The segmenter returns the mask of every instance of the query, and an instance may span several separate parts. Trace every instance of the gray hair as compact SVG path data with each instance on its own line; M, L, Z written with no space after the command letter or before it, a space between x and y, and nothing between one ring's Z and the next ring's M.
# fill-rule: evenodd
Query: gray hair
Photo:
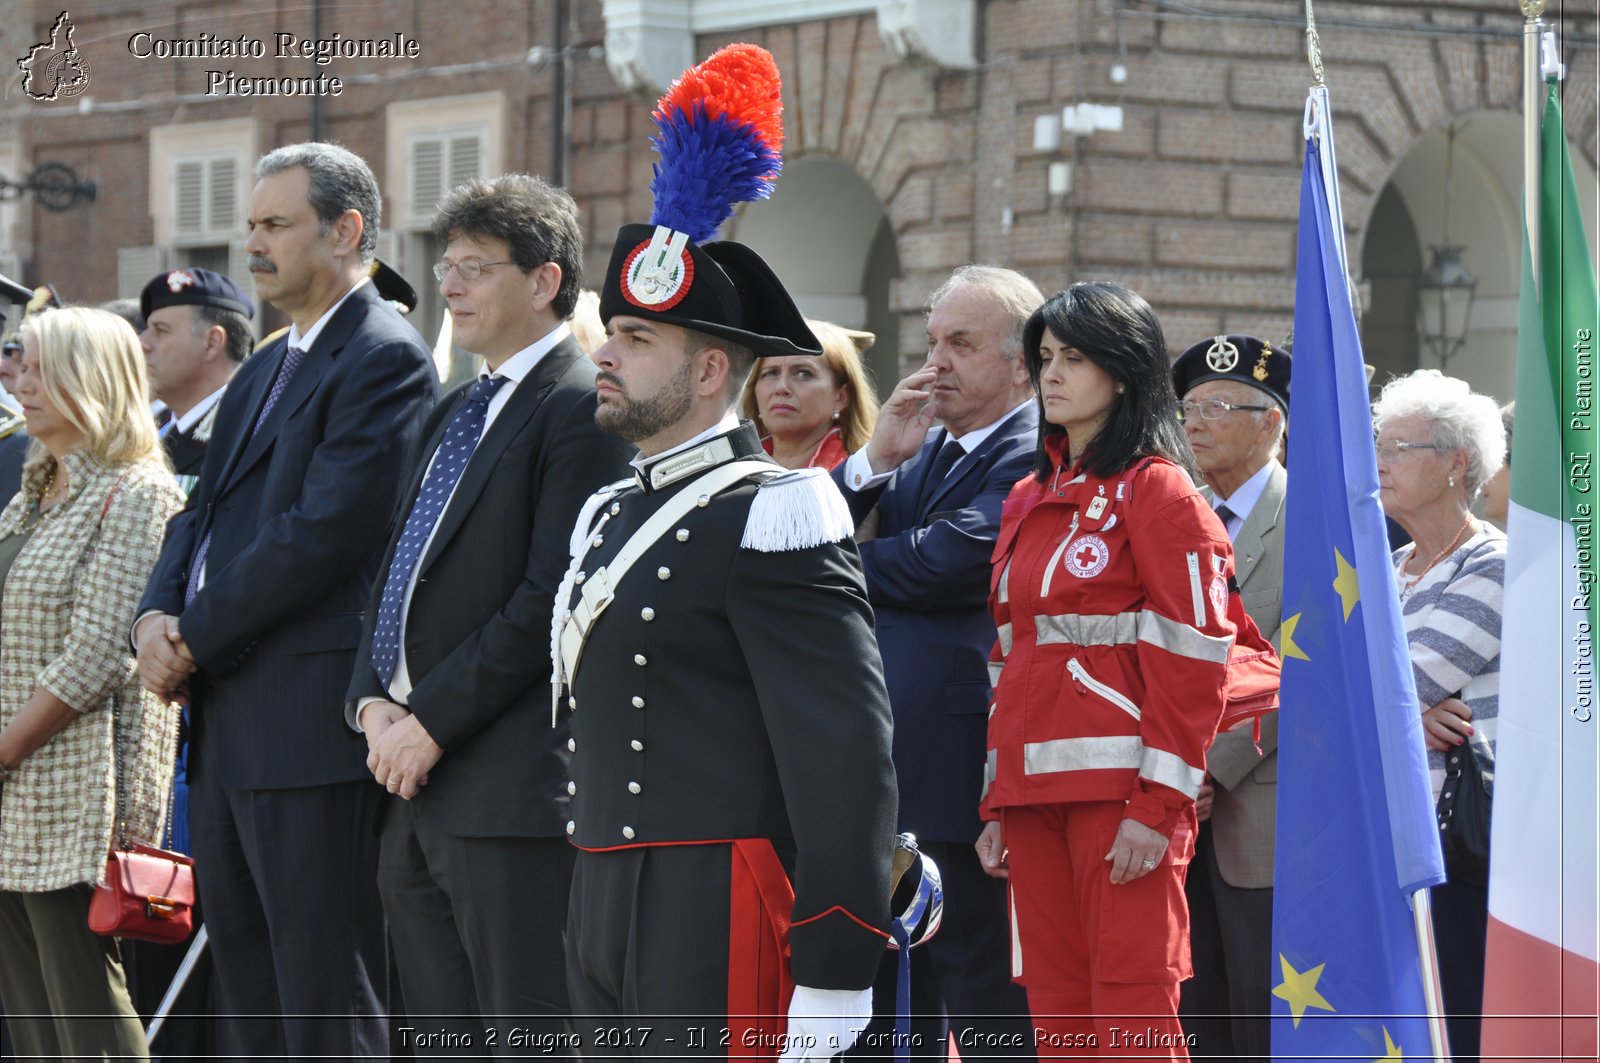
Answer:
M309 200L317 214L323 234L347 211L354 210L362 217L363 229L358 248L362 265L368 265L375 259L381 220L381 200L376 179L371 169L363 159L340 145L321 142L303 142L278 148L263 156L257 163L255 174L257 180L295 168L307 169L310 180Z
M980 288L996 300L1012 320L1012 328L1001 344L1001 353L1006 360L1013 360L1022 353L1024 328L1030 317L1044 303L1045 298L1035 283L1022 274L1007 268L978 264L968 264L958 268L931 293L924 308L924 315L930 314L935 306L958 289L969 286Z
M1506 452L1506 434L1499 407L1489 396L1472 392L1468 382L1445 375L1434 369L1423 369L1391 380L1385 385L1373 406L1374 426L1379 432L1386 421L1414 416L1426 419L1432 426L1432 442L1441 450L1462 450L1468 458L1464 485L1469 498L1503 466Z

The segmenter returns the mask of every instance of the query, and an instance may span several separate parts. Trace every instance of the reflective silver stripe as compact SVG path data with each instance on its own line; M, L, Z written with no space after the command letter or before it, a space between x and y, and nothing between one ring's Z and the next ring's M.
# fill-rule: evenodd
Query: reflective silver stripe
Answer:
M987 751L983 779L983 784L980 798L985 797L995 779L997 772L997 751L992 749Z
M1013 978L1020 978L1023 974L1023 958L1021 938L1018 927L1014 886L1008 880L1007 885L1008 892L1011 939L1012 974Z
M1199 560L1199 554L1193 550L1186 553L1186 559L1190 583L1195 627L1200 628L1204 627L1206 623L1205 596L1201 583Z
M1004 662L988 662L988 671L991 688L997 688L999 684Z
M1013 642L1013 631L1012 624L1008 622L997 627L998 642L1003 656L1009 656L1012 650Z
M1078 518L1075 512L1071 526L1052 555L1046 568L1042 581L1040 595L1041 599L1048 599L1055 568L1060 562L1061 558L1074 536L1078 523Z
M1139 640L1181 656L1202 661L1221 664L1226 663L1233 643L1232 636L1209 636L1186 624L1174 620L1151 610L1145 610L1139 614L1138 631Z
M1139 769L1144 748L1138 736L1107 736L1062 739L1024 744L1024 773L1029 776L1057 772L1110 769Z
M1182 792L1192 799L1197 797L1198 791L1204 778L1204 769L1193 767L1176 755L1156 748L1145 748L1139 768L1140 776Z
M1090 646L1133 645L1139 637L1139 612L1106 615L1080 614L1040 615L1035 617L1036 641L1038 645L1059 644Z
M1011 570L1011 561L1009 557L1000 577L998 589L998 602L1003 604L1009 602L1009 578Z

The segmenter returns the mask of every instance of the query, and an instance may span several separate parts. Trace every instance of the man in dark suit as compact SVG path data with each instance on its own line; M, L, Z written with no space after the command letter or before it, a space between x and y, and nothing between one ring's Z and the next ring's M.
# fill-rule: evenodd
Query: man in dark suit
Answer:
M942 869L945 892L945 919L937 936L912 954L912 1001L918 1049L942 1057L946 1015L964 1058L988 1053L1031 1056L1033 1032L1023 989L1011 983L1011 950L1004 884L985 875L973 847L981 829L979 804L984 768L990 683L986 661L997 634L989 612L990 554L995 544L1002 502L1014 484L1029 472L1037 443L1037 414L1021 346L1023 324L1044 299L1034 283L1012 270L972 265L956 271L929 299L927 364L899 384L884 406L871 442L834 472L859 523L876 506L877 536L860 544L895 721L894 760L901 793L899 830L913 832ZM872 1033L892 1029L893 956L880 973Z
M594 366L577 346L566 323L581 289L582 242L576 205L566 192L524 174L461 185L444 200L432 227L447 247L436 271L453 319L455 343L484 358L484 375L447 396L429 418L397 528L371 599L347 703L347 719L366 733L371 773L391 792L381 839L379 881L408 1013L464 1038L445 1041L481 1047L487 1016L550 1017L555 1031L569 1009L563 942L574 851L566 841L568 728L550 726L548 637L553 600L567 562L570 532L585 498L626 471L629 447L595 425ZM514 1050L499 1038L495 1050Z
M161 428L160 437L186 495L197 483L224 390L254 346L250 323L255 305L232 279L201 267L166 271L153 278L142 291L138 309L147 323L140 337L153 394L167 406L171 416Z
M1201 826L1187 881L1194 976L1181 986L1180 1011L1186 1029L1197 1035L1196 1055L1263 1058L1270 1054L1270 993L1276 971L1272 955L1272 904L1275 849L1278 713L1262 717L1259 742L1249 730L1220 733L1207 754L1207 775L1196 803ZM1244 607L1262 634L1276 644L1280 628L1286 471L1277 458L1285 429L1291 374L1291 355L1251 335L1228 335L1207 339L1190 347L1173 364L1187 434L1205 485L1203 491L1233 540L1237 582ZM1227 1015L1227 1020L1198 1018Z
M145 686L171 697L187 691L192 708L191 826L216 973L219 1050L225 1055L341 1058L387 1054L387 959L376 879L376 819L383 793L371 783L361 742L344 726L342 708L365 606L423 421L438 395L429 351L409 325L373 291L366 269L376 247L380 194L364 161L337 145L308 143L279 148L260 159L249 207L247 251L259 295L289 315L290 330L248 360L225 392L198 486L173 523L141 606L134 636Z

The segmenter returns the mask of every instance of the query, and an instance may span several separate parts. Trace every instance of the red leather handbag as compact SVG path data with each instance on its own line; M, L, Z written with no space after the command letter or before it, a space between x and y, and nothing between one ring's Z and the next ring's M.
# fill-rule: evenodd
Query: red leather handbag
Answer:
M138 843L109 852L106 870L106 884L95 889L90 901L88 923L91 930L105 936L160 943L182 942L192 932L195 889L192 857Z

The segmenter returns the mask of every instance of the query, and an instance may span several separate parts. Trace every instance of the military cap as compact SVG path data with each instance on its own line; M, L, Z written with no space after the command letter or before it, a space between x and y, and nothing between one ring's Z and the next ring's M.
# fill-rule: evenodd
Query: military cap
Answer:
M1173 364L1173 375L1176 392L1180 398L1196 385L1215 380L1232 380L1249 385L1267 394L1287 413L1288 409L1292 358L1286 351L1256 337L1244 334L1217 335L1193 345L1183 352Z
M12 304L21 305L26 305L34 294L33 290L0 274L0 326L4 325L7 319L7 311Z
M734 204L769 197L782 163L781 84L775 61L768 51L747 43L727 46L681 76L660 99L652 116L659 133L651 140L660 157L651 186L655 201L649 224L625 224L618 233L600 294L600 317L606 324L618 313L675 325L739 343L759 356L818 355L823 350L776 274L752 248L716 237Z
M226 276L204 268L183 268L165 272L154 277L143 289L140 299L140 311L147 320L154 310L177 305L210 306L239 313L247 318L254 317L255 305L239 285Z
M392 266L380 259L374 258L369 269L375 292L384 300L397 305L402 313L409 313L415 310L418 303L418 293L412 284Z

